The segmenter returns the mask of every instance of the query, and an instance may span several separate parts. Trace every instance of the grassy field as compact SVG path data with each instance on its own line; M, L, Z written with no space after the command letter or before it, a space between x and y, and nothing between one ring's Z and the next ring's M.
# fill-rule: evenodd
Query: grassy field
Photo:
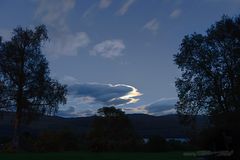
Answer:
M65 152L63 153L15 153L17 154L9 153L0 153L0 160L190 160L195 159L192 157L187 157L182 155L184 154L180 152L176 152L156 153L101 153L81 152Z

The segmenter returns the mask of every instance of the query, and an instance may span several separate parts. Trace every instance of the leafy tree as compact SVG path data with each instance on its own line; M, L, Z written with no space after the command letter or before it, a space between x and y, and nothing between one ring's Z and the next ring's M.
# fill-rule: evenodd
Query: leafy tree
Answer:
M103 107L98 110L97 116L94 121L90 132L88 136L90 143L90 149L94 151L98 151L123 150L128 150L136 148L136 147L140 142L136 135L134 130L128 118L123 111L114 107Z
M60 103L64 104L66 101L66 86L62 85L55 80L50 78L50 71L48 67L48 63L44 55L42 54L41 49L43 42L48 40L47 31L44 25L41 25L34 28L34 30L28 29L24 29L20 27L13 30L13 35L10 41L0 42L0 104L0 111L15 111L16 113L14 125L13 147L19 147L19 130L22 119L31 120L38 115L47 114L52 114L56 112Z
M177 79L176 84L179 100L177 103L177 110L181 115L192 116L201 113L205 113L209 115L217 115L223 113L236 112L240 112L240 16L234 18L230 18L224 15L221 20L217 22L208 29L205 35L194 33L194 34L185 36L181 44L179 53L174 56L174 60L182 72L181 77Z
M98 109L97 114L97 116L101 117L110 118L120 118L125 120L128 121L128 120L125 114L121 109L117 109L114 107L105 107Z
M226 139L227 140L229 136L233 138L233 142L239 147L240 121L240 16L233 18L224 15L221 20L217 22L209 28L205 34L199 34L195 33L185 36L182 41L179 52L174 56L174 60L178 67L182 72L181 77L176 80L176 84L179 100L176 105L177 111L184 122L190 123L197 114L204 114L209 115L216 130L220 130Z

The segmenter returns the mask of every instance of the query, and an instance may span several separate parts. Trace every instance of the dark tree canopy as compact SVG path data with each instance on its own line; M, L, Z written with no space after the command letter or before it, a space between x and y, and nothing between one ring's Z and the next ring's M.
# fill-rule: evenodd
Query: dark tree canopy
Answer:
M98 108L97 114L98 116L108 118L115 118L113 117L118 118L127 118L125 114L121 109L117 109L114 107L104 107L99 109Z
M24 29L20 27L14 29L12 39L4 42L0 41L0 111L16 111L15 130L18 130L20 123L23 118L30 120L37 115L46 114L51 114L56 112L60 103L64 104L66 101L66 86L62 85L55 80L50 78L50 71L48 67L48 63L45 57L41 52L41 48L44 41L48 40L47 31L44 25L42 25L37 27L33 30L29 29Z
M130 150L132 149L140 142L132 126L130 121L123 111L114 107L103 107L98 110L97 116L94 121L90 132L88 136L90 143L90 149L94 151L109 151Z
M194 33L194 34L185 36L181 44L179 53L174 56L174 60L178 67L182 72L181 77L177 79L176 84L179 100L177 103L177 112L185 118L192 118L197 114L207 114L213 116L225 113L240 112L240 16L234 18L230 18L227 16L223 16L221 20L217 22L209 28L205 34L200 34Z

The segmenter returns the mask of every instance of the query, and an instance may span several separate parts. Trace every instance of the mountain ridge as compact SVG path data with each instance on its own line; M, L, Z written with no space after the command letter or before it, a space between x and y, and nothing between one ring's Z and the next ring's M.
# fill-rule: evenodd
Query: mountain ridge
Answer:
M138 135L142 137L160 136L166 138L183 138L187 137L187 133L192 129L190 127L180 124L179 120L177 115L173 114L170 115L156 116L144 114L127 114L130 120ZM36 134L46 130L57 131L64 130L62 129L67 129L80 134L86 134L89 130L91 128L91 124L95 116L87 117L77 117L67 118L56 116L44 116L29 124L23 124L21 128L21 132L30 132ZM12 127L13 123L14 113L8 113L4 113L4 115L0 121L0 136L7 136L12 135L13 131ZM197 116L197 128L200 129L206 127L208 122L206 116Z

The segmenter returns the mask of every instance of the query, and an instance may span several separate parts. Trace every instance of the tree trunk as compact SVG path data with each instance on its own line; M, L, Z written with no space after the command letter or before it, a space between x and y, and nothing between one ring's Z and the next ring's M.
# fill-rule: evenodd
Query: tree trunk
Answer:
M15 117L14 126L14 130L12 142L12 149L15 150L19 150L19 139L20 129L21 117L21 113L20 109L17 109Z
M19 76L18 89L17 93L16 112L14 126L14 132L12 144L13 150L19 150L19 139L21 119L23 102L23 95L24 77L24 53L25 49L21 52L20 53L21 58L20 65Z

